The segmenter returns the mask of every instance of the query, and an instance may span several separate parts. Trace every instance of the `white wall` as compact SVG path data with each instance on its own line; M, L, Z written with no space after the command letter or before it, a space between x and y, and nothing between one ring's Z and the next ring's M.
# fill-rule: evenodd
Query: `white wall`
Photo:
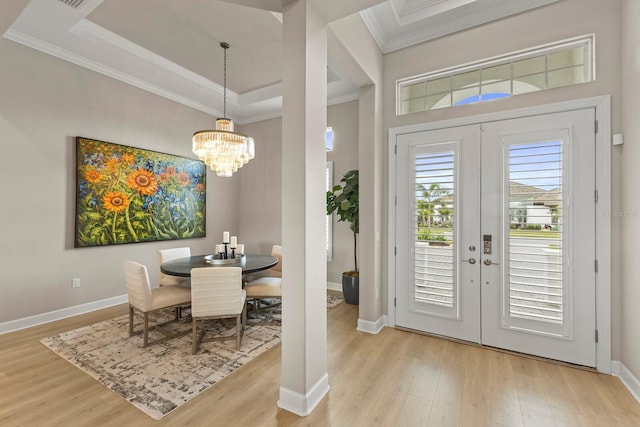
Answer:
M620 0L564 0L534 10L468 30L385 55L384 68L385 128L389 128L456 118L555 102L604 95L612 95L612 129L614 133L621 132L620 43ZM595 33L596 55L596 81L588 83L528 94L486 103L448 108L399 116L395 116L395 80L430 71L434 71L568 38L591 33ZM612 358L619 361L622 356L623 341L622 332L622 305L623 283L621 279L621 221L615 217L612 222ZM617 147L612 152L612 206L614 211L619 211L622 205L621 178L620 172L621 156ZM636 293L634 299L628 300L630 304L640 304L640 299ZM635 279L625 279L625 283L632 281L637 283L637 271L633 271ZM628 114L637 115L637 108ZM625 320L624 325L633 325Z
M637 193L640 186L640 169L638 165L640 157L640 122L637 117L640 111L640 31L638 24L640 20L640 3L636 0L622 0L622 79L622 129L624 133L624 144L620 149L622 160L622 209L616 219L621 222L622 248L622 294L621 298L622 324L622 361L629 370L633 372L636 378L640 378L640 340L638 336L638 326L640 322L640 263L638 263L638 242L640 238L640 198Z
M256 139L256 158L243 167L238 174L240 182L238 217L240 221L239 242L245 242L245 250L249 253L269 253L272 244L281 244L282 228L281 194L282 182L282 118L277 118L240 126L240 131ZM358 101L353 101L328 107L327 124L333 128L335 136L333 152L327 153L327 160L334 160L334 183L337 183L346 171L358 168ZM334 214L333 235L333 261L327 263L328 282L341 283L342 272L353 269L353 239L348 224L336 222Z
M125 294L122 264L127 258L148 264L152 281L158 279L157 249L189 244L193 253L210 253L210 249L223 230L237 228L236 199L238 180L219 178L209 171L207 178L207 238L73 249L75 188L74 158L74 137L81 136L194 158L191 152L191 137L194 131L213 126L213 118L189 108L5 39L0 39L0 184L3 201L0 206L1 241L0 250L1 290L0 323ZM73 290L70 282L73 277L81 278L81 287Z

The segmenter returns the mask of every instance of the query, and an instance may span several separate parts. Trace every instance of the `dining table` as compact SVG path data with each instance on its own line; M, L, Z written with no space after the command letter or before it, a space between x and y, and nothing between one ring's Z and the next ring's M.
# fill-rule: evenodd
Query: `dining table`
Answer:
M270 255L262 255L244 254L243 256L233 259L227 259L223 261L215 258L211 255L198 255L182 258L180 258L165 262L160 265L160 271L164 274L181 277L191 277L191 269L202 267L241 267L243 275L253 273L271 268L278 264L278 259Z

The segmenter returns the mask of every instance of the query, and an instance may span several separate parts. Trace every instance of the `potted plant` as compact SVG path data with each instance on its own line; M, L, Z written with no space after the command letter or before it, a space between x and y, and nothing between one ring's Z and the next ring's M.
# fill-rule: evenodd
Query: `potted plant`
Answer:
M338 221L346 221L350 223L350 229L352 230L354 239L354 270L343 272L342 280L343 294L346 302L350 304L359 304L359 274L357 260L357 235L359 231L359 174L357 169L346 172L340 181L342 184L335 185L332 190L327 192L327 214L337 213L339 217Z

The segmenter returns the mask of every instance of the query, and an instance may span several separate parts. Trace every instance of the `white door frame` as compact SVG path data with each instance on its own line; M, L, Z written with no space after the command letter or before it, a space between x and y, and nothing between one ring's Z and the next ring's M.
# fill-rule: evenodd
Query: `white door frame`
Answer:
M611 96L594 97L466 117L399 127L388 129L388 222L387 246L388 272L387 281L388 285L386 326L395 327L395 308L394 303L396 292L396 265L395 260L396 230L396 160L395 151L397 135L490 122L589 108L595 108L598 131L596 135L596 188L598 192L598 201L596 221L596 255L598 262L598 272L596 276L596 324L598 332L598 340L596 352L596 368L599 372L611 374L611 218L608 214L611 210L611 105Z

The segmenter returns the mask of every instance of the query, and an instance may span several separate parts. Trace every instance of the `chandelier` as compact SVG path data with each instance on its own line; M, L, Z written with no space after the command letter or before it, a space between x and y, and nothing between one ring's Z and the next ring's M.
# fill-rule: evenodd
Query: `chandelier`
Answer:
M250 160L254 158L255 148L253 139L243 134L234 132L234 124L232 120L226 117L226 99L227 49L231 46L225 42L221 42L220 46L224 49L224 104L223 117L216 120L215 130L202 130L194 133L192 143L192 152L219 176L229 177Z

